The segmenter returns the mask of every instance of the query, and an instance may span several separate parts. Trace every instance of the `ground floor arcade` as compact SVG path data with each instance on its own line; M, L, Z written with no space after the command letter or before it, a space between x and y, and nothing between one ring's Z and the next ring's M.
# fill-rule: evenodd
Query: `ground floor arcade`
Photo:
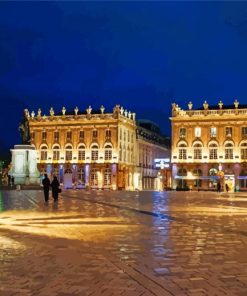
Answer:
M206 163L204 164L173 164L172 171L172 178L173 180L172 185L173 189L207 190L216 190L218 181L220 182L222 191L226 191L226 187L231 192L242 190L247 190L247 164L243 163L228 164L210 163Z
M171 183L166 181L167 173L156 170L151 170L149 171L124 164L102 164L38 164L38 168L41 174L40 182L44 176L45 172L52 181L53 176L57 176L64 188L93 189L125 190L158 190L156 191L166 190L167 184Z

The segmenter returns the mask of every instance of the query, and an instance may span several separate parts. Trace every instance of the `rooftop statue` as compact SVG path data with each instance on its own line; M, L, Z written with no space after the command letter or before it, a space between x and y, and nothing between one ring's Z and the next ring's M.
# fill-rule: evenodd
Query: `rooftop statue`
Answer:
M19 125L19 130L22 140L22 144L29 144L31 143L30 130L29 125L29 121L28 116L29 118L29 113L27 109L24 109L23 116L23 118Z

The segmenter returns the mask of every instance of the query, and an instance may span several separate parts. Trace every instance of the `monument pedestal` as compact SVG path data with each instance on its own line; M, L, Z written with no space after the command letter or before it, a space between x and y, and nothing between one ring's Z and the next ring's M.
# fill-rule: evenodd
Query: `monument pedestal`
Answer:
M14 149L11 149L12 157L12 166L10 170L9 174L14 177L14 183L17 185L23 184L28 185L39 185L40 183L40 174L37 168L37 163L36 158L37 156L36 151L34 147L30 145L16 145L15 144Z

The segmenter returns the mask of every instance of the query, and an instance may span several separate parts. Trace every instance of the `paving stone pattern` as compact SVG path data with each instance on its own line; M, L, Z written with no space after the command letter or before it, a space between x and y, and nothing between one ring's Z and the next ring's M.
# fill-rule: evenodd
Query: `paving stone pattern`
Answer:
M126 296L168 296L205 295L214 296L247 296L247 194L238 193L232 194L217 194L213 192L136 192L84 191L67 190L63 192L57 204L50 199L48 205L44 203L43 192L38 190L16 191L0 191L0 296L24 295L51 296L94 296L98 295L103 296L119 295Z

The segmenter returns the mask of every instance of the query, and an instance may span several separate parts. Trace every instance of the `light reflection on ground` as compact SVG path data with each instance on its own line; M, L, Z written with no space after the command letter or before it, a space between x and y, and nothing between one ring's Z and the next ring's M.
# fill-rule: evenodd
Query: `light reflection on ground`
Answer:
M94 295L101 294L107 296L121 295L125 296L174 295L188 296L203 295L215 295L220 296L247 295L247 258L246 254L247 242L246 224L247 216L247 200L245 195L239 196L210 193L186 192L98 192L68 191L63 192L58 204L50 200L48 205L44 205L42 191L2 192L2 211L0 215L0 243L2 250L0 257L0 270L1 278L0 295L22 295L29 296Z

